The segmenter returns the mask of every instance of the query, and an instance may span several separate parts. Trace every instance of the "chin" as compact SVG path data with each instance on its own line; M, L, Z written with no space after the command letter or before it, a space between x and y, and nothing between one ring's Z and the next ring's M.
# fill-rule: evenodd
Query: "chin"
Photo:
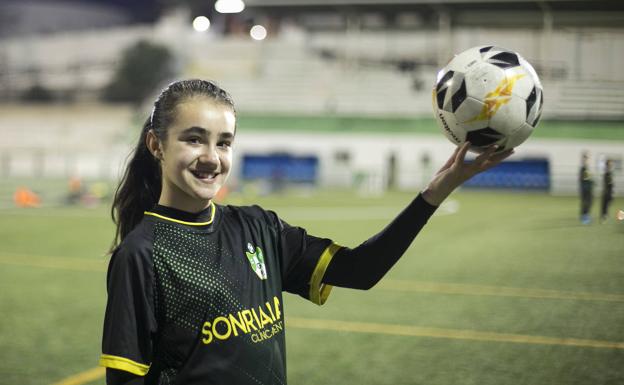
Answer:
M218 190L213 190L209 191L196 191L194 195L195 195L196 199L203 201L207 201L211 200L215 197Z
M211 200L216 196L219 190L223 187L224 183L224 178L220 178L211 184L204 184L193 179L187 182L187 194L191 196L195 199L202 201L206 201Z

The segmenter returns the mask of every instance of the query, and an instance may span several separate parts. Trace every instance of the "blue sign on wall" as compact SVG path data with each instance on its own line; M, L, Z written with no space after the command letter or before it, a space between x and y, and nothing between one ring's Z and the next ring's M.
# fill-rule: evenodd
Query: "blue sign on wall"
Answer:
M254 180L258 179L271 180L279 180L280 182L303 183L315 183L317 179L319 161L316 156L298 156L282 153L277 154L251 155L244 155L242 162L242 178L246 180Z
M546 190L550 190L550 172L548 159L525 159L527 160L505 161L493 168L478 174L462 185L468 187L498 188L511 189Z

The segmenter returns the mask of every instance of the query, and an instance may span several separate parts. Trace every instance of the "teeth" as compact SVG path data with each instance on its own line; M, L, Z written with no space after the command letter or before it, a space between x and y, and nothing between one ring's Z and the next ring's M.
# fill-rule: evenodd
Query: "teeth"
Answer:
M214 173L207 173L195 171L193 171L193 174L197 177L203 179L211 179L215 177L217 175Z

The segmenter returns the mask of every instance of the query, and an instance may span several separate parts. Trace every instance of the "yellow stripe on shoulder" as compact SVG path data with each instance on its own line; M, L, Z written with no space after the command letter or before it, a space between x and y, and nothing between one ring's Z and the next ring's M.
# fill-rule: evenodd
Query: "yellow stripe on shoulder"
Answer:
M112 355L102 354L99 361L99 365L108 368L120 370L128 372L137 375L141 376L145 376L148 372L150 368L150 365L147 365L136 362L126 358Z
M331 243L324 251L321 255L313 272L310 280L309 299L314 303L321 305L325 303L333 287L333 286L322 283L323 278L326 270L334 256L343 246Z

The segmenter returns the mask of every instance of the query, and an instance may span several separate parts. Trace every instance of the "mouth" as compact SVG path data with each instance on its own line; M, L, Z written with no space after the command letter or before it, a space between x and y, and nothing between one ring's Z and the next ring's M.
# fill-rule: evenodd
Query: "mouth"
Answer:
M211 183L215 181L217 177L220 173L216 172L211 172L195 170L190 170L191 173L195 178L200 180L204 182Z

